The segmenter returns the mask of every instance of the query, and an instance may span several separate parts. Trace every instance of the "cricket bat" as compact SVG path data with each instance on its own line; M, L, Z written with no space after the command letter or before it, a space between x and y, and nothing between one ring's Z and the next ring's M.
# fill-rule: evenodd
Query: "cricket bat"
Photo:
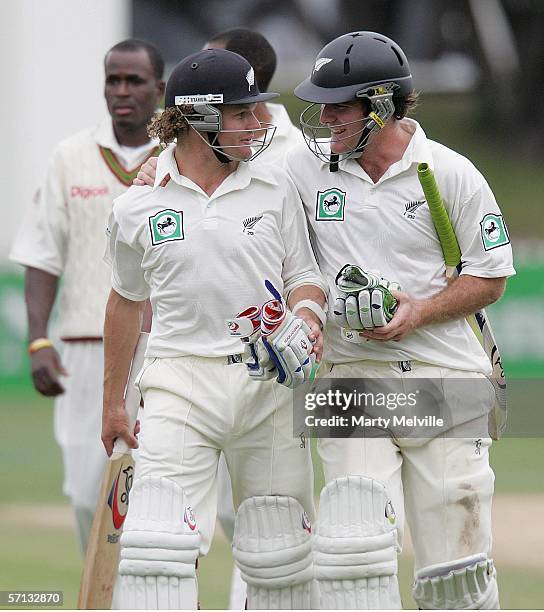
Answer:
M459 274L461 267L461 251L451 222L439 191L433 172L427 163L419 163L418 168L418 178L424 193L442 249L446 268L446 276L449 280L454 278ZM492 364L492 373L489 378L494 388L496 399L493 416L490 420L490 434L492 438L497 439L503 434L506 427L507 415L507 385L499 349L490 324L484 309L483 309L466 318Z
M119 543L124 521L128 508L129 496L134 474L134 465L131 450L122 439L118 437L107 465L88 542L78 601L78 609L111 609L113 590L116 581L120 547ZM128 418L130 432L133 429L140 403L140 394L134 384L143 363L149 333L141 332L135 351L125 391L125 408Z

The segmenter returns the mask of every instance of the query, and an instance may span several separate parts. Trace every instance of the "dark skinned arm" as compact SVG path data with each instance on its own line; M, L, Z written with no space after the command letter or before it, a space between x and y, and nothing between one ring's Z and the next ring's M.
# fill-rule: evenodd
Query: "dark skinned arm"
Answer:
M46 338L48 334L48 325L51 312L57 293L59 278L45 271L31 267L27 267L25 273L25 296L30 342L38 338ZM58 352L52 347L40 349L31 355L31 373L34 386L38 392L45 396L53 397L63 393L64 389L59 380L59 374L67 375L62 365Z

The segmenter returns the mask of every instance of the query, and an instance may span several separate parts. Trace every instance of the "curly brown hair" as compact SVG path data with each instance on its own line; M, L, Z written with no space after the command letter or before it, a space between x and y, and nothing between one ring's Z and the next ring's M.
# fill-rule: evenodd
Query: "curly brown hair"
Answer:
M183 136L189 130L189 125L183 113L189 114L192 108L191 106L182 106L180 107L169 107L159 114L155 115L148 126L147 130L150 137L158 139L161 143L166 145Z
M400 97L393 96L393 102L395 107L395 111L394 115L396 119L401 119L408 115L417 105L419 100L419 92L413 91L405 96L398 96Z

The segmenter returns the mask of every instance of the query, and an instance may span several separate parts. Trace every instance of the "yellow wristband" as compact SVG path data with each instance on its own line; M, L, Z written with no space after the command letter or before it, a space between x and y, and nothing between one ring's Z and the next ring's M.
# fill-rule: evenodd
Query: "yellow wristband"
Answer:
M31 355L44 348L48 348L53 347L53 343L50 339L46 338L39 338L34 340L29 344L28 349L28 353Z

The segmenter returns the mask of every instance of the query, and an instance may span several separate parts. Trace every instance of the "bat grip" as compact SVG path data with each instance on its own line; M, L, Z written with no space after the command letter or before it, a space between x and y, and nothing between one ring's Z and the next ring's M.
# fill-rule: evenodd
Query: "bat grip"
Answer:
M128 430L132 435L141 399L140 392L135 383L137 377L142 367L143 363L149 335L147 332L141 332L136 346L126 387L124 401L125 409L128 419ZM132 451L128 445L122 438L118 437L114 444L113 453L128 454Z

